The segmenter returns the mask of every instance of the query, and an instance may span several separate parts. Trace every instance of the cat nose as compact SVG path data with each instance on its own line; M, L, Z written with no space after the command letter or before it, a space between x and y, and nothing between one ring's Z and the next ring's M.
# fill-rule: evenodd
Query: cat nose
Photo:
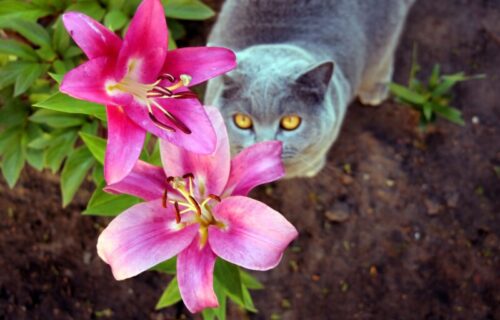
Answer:
M256 142L261 142L273 140L276 140L276 136L275 133L271 132L267 132L263 133L258 133L256 136Z

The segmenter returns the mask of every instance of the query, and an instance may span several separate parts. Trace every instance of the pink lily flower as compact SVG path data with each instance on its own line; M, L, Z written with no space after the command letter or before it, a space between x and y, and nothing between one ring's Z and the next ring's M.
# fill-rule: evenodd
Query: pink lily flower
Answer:
M108 122L108 142L104 169L106 181L112 184L122 179L132 170L140 155L147 131L163 139L194 152L209 154L215 149L216 135L203 107L187 87L195 85L233 69L236 65L234 52L224 48L210 47L198 47L178 49L167 52L168 32L163 9L160 0L144 0L138 8L123 41L115 34L91 18L81 13L70 12L63 15L63 22L71 36L88 57L89 61L70 71L64 78L60 87L60 91L76 98L106 105Z
M114 219L98 238L97 248L99 256L111 266L114 277L118 280L132 277L160 263L177 255L177 274L180 293L185 304L191 312L196 313L208 307L218 307L218 301L213 289L213 272L216 256L247 269L266 270L273 268L280 262L284 250L298 234L295 228L278 212L258 201L246 196L256 186L279 179L285 174L281 160L282 144L277 141L259 143L247 148L231 160L227 133L221 115L215 108L206 107L218 135L216 151L210 155L197 154L161 141L161 154L164 168L156 167L141 161L137 163L130 175L118 183L108 186L106 192L134 195L147 201L130 208Z

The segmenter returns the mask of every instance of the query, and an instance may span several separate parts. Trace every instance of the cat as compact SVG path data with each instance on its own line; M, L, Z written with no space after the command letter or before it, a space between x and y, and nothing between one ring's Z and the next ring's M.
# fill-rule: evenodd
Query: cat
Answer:
M286 177L313 177L325 166L327 152L338 136L348 105L357 96L363 104L378 105L388 97L388 84L391 80L394 66L394 54L409 10L415 0L226 0L209 37L208 45L228 47L237 53L238 68L226 75L209 81L205 97L205 104L217 106L223 115L227 126L233 155L256 142L268 140L279 140L283 142L283 158L286 169Z

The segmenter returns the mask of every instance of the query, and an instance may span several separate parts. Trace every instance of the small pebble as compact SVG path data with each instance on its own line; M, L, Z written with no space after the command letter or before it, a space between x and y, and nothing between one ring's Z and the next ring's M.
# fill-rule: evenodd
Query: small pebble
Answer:
M349 175L345 174L343 175L342 175L341 179L341 183L344 185L351 185L354 181L354 179Z
M331 222L336 222L338 223L347 221L349 219L350 213L349 206L345 203L336 203L332 208L332 209L325 212L325 217Z
M85 265L86 265L90 264L92 256L92 253L87 251L83 253L83 261Z
M439 214L441 211L442 207L440 204L433 200L429 199L425 199L425 201L424 202L427 209L427 214L432 216L435 215Z
M479 124L480 122L479 118L477 116L473 116L471 120L471 122L475 125Z
M386 182L387 187L393 187L395 185L395 181L390 179L387 179Z
M414 233L414 239L417 241L421 239L421 233L417 231Z
M378 271L375 265L372 265L369 270L370 275L373 279L374 278L378 275Z

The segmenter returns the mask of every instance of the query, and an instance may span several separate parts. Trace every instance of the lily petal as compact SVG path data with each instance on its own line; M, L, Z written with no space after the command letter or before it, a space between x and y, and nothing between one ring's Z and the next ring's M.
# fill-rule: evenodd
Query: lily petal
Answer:
M161 123L174 129L176 131L171 131L163 129L153 123L150 117L147 107L134 100L127 104L124 104L124 110L131 119L145 130L180 147L196 153L207 154L211 153L215 150L216 142L216 135L212 124L205 109L197 99L157 99L156 101L166 110L173 115L189 128L192 133L184 133L156 107L152 107L154 115Z
M104 191L114 194L126 194L138 197L143 199L146 201L150 201L162 198L164 191L167 186L166 177L164 173L163 168L155 166L143 161L139 160L135 165L132 170L125 178L118 182L105 187Z
M255 187L262 184L271 182L282 178L285 174L283 163L281 159L282 149L282 143L278 141L268 141L255 144L245 149L231 160L231 170L228 183L225 189L225 194L230 195L246 195Z
M189 247L188 247L178 255L177 262L177 271L178 283L181 296L184 303L190 312L196 313L206 308L211 308L218 307L218 301L215 293L213 289L213 274L216 257L207 243L202 249L199 244L199 237L196 237Z
M172 143L194 153L206 154L210 154L215 151L217 139L215 130L210 120L205 107L196 99L165 99L161 100L157 100L162 107L179 120L192 132L187 134L178 129L173 133L167 132L168 140ZM166 124L175 128L175 124L168 120L161 112L158 119L164 119Z
M193 225L180 229L175 220L175 215L171 205L164 209L161 205L161 199L135 205L116 217L100 235L97 244L98 255L111 266L113 274L116 280L121 280L132 277L176 255L190 245L197 233L197 226Z
M262 203L247 197L237 196L226 198L214 208L214 217L226 225L224 229L214 226L209 227L208 241L215 254L223 259L248 269L259 270L267 270L276 266L280 261L284 251L291 241L297 237L298 233L291 223L286 220L281 214Z
M168 32L164 11L160 0L144 0L139 6L127 32L119 55L116 73L117 79L121 79L127 74L132 80L139 81L143 83L152 83L156 81L164 63L167 52Z
M62 18L66 29L73 39L86 55L90 59L106 56L118 56L119 51L122 43L121 39L115 34L93 19L81 13L75 12L69 12L64 14Z
M112 184L122 180L125 176L129 174L138 160L142 150L146 135L146 131L137 125L127 117L122 107L116 106L107 106L108 132L108 137L104 168L104 172L105 178L108 184Z
M173 50L168 52L168 56L163 67L163 73L171 74L177 78L182 74L186 74L191 75L192 79L189 85L193 86L227 72L236 67L236 57L233 51L225 48L217 47L190 47Z
M106 82L113 79L112 71L114 67L114 62L111 58L101 57L89 61L68 72L64 77L60 87L60 91L78 99L85 100L101 104L107 104L112 102L112 97L108 96L105 87Z
M217 142L215 151L209 155L204 155L192 152L185 149L164 141L160 141L160 152L165 172L167 176L181 176L188 173L192 173L195 178L195 184L203 184L207 194L211 194L220 195L227 182L229 174L230 157L228 136L225 128L223 118L217 109L213 107L206 107L207 112L217 135Z

